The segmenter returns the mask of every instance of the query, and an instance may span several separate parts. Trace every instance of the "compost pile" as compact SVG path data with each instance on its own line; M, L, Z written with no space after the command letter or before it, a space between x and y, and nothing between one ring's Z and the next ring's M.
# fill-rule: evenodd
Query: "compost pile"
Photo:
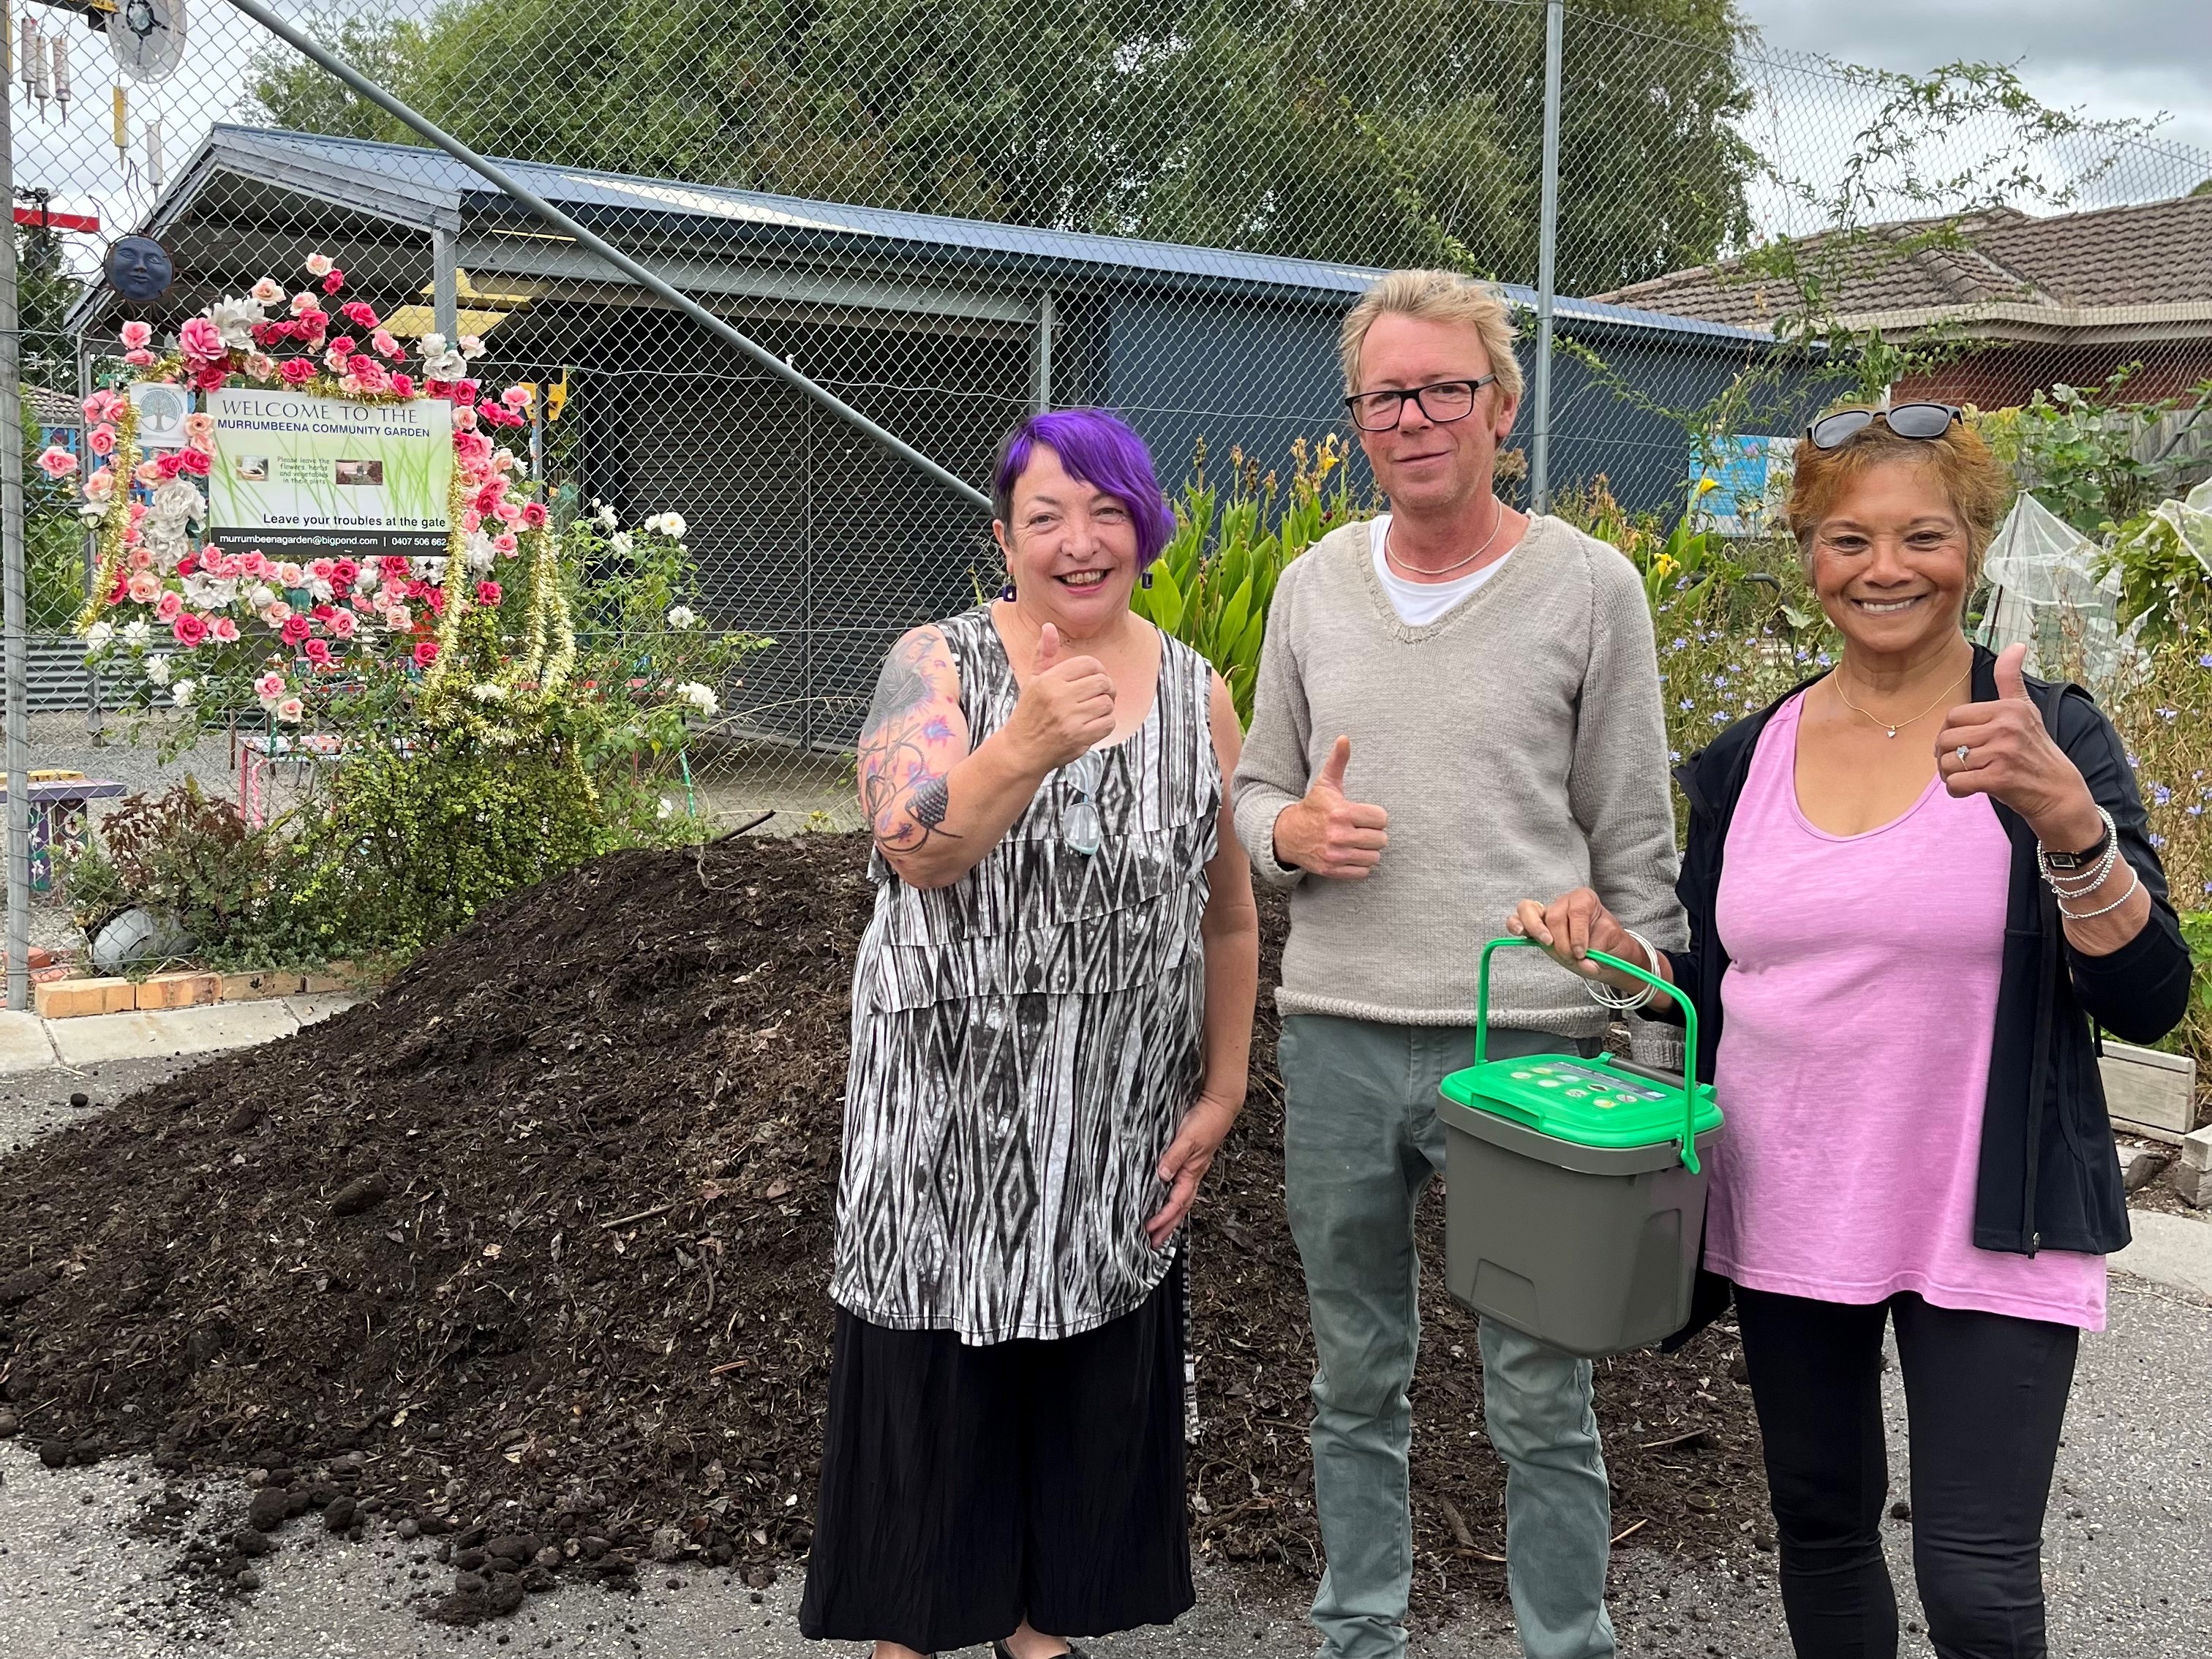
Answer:
M0 1385L5 1408L51 1465L148 1450L167 1469L258 1469L260 1532L311 1510L337 1532L371 1515L444 1540L459 1575L434 1607L453 1620L505 1611L556 1571L634 1584L641 1564L690 1559L760 1573L808 1547L830 1349L830 1269L852 954L871 899L860 841L805 836L611 856L533 890L423 957L380 996L290 1040L210 1061L0 1164ZM1311 1353L1298 1262L1284 1219L1273 1000L1263 994L1250 1107L1201 1194L1192 1258L1200 1438L1193 1451L1194 1542L1206 1558L1301 1579L1319 1570L1305 1433ZM1616 1497L1616 1531L1699 1558L1741 1553L1765 1522L1756 1437L1730 1337L1716 1329L1676 1359L1640 1354L1599 1364L1599 1403ZM1503 1474L1482 1433L1475 1323L1443 1293L1441 1204L1424 1212L1424 1343L1413 1474L1423 1595L1502 1586ZM1283 913L1267 900L1265 982L1272 982Z

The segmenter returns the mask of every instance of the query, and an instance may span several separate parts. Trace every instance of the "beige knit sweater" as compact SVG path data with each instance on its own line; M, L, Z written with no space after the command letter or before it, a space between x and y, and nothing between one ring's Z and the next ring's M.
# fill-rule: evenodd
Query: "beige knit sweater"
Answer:
M1375 574L1366 523L1335 530L1285 568L1272 604L1257 684L1255 717L1232 786L1237 830L1262 880L1293 889L1279 1009L1423 1025L1474 1024L1480 945L1502 933L1516 902L1590 884L1623 921L1664 946L1680 947L1686 933L1672 887L1678 869L1653 627L1635 570L1618 551L1554 518L1540 515L1498 573L1440 620L1416 629L1399 619ZM1276 860L1272 830L1279 812L1299 799L1340 733L1352 739L1346 793L1389 813L1389 843L1379 868L1362 882L1309 878ZM1503 1026L1588 1036L1602 1030L1607 1017L1571 976L1531 949L1500 951L1493 967L1492 1019Z

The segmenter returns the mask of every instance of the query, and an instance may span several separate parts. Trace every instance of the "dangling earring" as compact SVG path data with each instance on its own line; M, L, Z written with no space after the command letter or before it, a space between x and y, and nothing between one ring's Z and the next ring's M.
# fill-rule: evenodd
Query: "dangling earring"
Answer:
M1010 575L1000 591L998 597L1000 600L1011 603L1014 601L1017 596L1015 585Z

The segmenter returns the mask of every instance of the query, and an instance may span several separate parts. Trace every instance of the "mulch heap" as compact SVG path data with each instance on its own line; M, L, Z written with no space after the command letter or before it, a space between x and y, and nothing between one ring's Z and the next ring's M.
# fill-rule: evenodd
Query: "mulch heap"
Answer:
M258 1471L251 1526L195 1547L198 1564L232 1585L289 1519L356 1533L371 1517L444 1540L455 1586L424 1592L426 1609L459 1622L507 1611L559 1572L633 1586L641 1567L685 1560L764 1574L808 1547L832 1328L828 1301L852 954L872 899L859 840L808 836L611 856L534 890L424 957L380 997L286 1041L213 1060L0 1164L0 1410L52 1465L149 1451L164 1469ZM1250 1106L1200 1194L1194 1238L1196 1376L1203 1432L1192 1455L1194 1542L1203 1556L1290 1581L1320 1570L1305 1430L1312 1357L1298 1264L1284 1217L1273 1000L1263 994ZM1756 1432L1729 1334L1717 1328L1676 1359L1640 1353L1600 1363L1598 1394L1620 1534L1705 1560L1769 1541ZM1503 1472L1482 1433L1475 1322L1443 1292L1441 1204L1423 1212L1425 1341L1414 1393L1417 1584L1424 1601L1503 1589ZM1272 982L1283 910L1267 900L1265 981Z

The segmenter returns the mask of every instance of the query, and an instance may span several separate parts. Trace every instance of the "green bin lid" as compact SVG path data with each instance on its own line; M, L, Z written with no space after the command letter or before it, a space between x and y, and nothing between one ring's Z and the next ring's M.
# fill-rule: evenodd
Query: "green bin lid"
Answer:
M1488 1061L1447 1075L1439 1087L1444 1097L1580 1146L1620 1150L1681 1139L1685 1116L1682 1086L1622 1067L1607 1053L1589 1060L1573 1054L1545 1054ZM1694 1133L1701 1136L1723 1122L1710 1085L1695 1087Z

